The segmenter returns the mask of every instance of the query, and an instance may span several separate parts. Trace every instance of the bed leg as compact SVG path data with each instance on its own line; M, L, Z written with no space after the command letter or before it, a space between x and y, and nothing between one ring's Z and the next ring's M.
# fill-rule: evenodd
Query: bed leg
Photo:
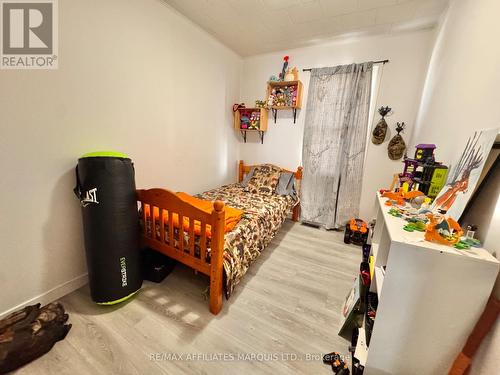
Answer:
M212 240L211 259L210 282L210 305L209 307L212 314L217 315L222 308L223 298L223 263L224 241L224 228L225 222L224 203L220 201L216 201L214 204L214 210L212 213L214 220L214 224L212 227Z
M298 222L300 218L300 204L298 204L293 208L292 219L293 221Z
M222 283L222 275L217 278L221 281L217 281L217 280L211 276L210 283L210 304L209 309L212 314L217 315L221 311L223 302Z

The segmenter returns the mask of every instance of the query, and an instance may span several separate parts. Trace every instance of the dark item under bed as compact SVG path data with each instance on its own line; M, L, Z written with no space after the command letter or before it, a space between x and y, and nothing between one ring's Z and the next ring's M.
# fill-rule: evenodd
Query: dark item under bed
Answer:
M52 303L41 308L39 304L26 307L11 314L0 321L0 374L5 374L18 368L40 357L51 350L55 343L64 339L71 328L71 324L66 324L68 316L65 312L64 307L59 303Z
M177 263L175 260L163 254L149 248L145 248L142 252L142 267L143 279L158 283L162 282L174 269Z

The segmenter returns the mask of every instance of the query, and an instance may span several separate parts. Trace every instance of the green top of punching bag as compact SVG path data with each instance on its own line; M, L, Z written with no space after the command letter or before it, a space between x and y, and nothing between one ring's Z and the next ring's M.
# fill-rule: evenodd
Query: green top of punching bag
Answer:
M126 154L120 152L112 151L99 151L95 152L92 152L84 154L81 158L100 157L108 157L129 158Z

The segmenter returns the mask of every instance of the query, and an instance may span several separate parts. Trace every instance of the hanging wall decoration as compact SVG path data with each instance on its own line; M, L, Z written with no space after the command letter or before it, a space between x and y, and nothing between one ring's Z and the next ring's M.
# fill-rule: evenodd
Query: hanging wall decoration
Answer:
M390 113L392 109L388 106L384 107L382 106L378 111L379 113L382 117L377 124L374 129L372 133L372 143L376 145L382 144L384 142L387 132L388 125L387 124L385 118L386 115Z
M405 126L405 122L397 122L396 126L396 130L397 134L390 140L388 147L388 155L391 160L398 160L402 158L406 149L406 145L400 133L404 130Z

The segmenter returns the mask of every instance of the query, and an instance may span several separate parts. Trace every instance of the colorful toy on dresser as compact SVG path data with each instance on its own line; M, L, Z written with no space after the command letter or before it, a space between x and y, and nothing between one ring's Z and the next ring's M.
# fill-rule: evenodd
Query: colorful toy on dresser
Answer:
M404 171L399 174L400 189L407 191L416 190L420 191L430 198L435 198L438 194L446 182L448 167L439 162L435 161L434 151L437 147L433 144L417 144L415 154L413 159L406 156L403 161L404 165Z

